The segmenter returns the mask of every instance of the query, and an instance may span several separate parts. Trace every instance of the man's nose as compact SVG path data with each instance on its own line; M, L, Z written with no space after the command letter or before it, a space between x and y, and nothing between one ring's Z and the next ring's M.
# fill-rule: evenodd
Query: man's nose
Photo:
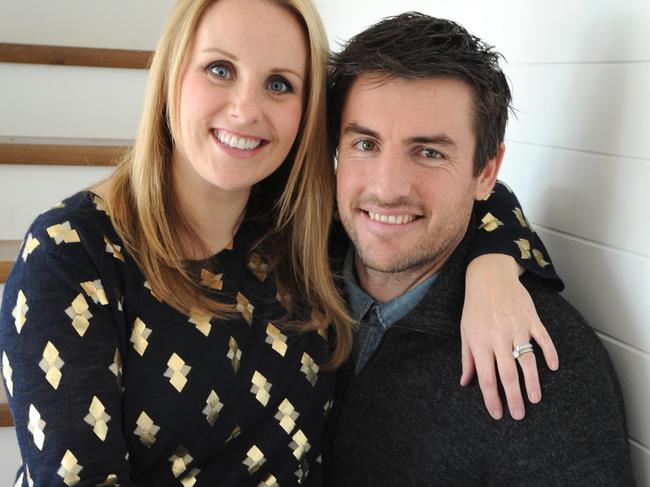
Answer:
M368 176L372 180L373 192L379 198L386 202L393 201L399 198L408 196L412 190L412 175L410 170L409 163L399 151L385 151L378 157L375 171Z

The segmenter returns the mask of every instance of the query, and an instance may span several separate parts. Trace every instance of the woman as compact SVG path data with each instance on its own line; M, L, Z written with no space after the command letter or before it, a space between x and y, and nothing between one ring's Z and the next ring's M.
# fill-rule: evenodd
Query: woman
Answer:
M332 214L333 176L323 128L326 42L317 12L308 0L180 0L171 16L153 60L142 121L133 149L107 181L71 197L33 222L5 291L0 319L3 371L23 459L16 485L293 485L320 467L320 436L331 402L335 368L349 355L353 327L328 268L327 242ZM337 345L329 355L326 331L331 322Z

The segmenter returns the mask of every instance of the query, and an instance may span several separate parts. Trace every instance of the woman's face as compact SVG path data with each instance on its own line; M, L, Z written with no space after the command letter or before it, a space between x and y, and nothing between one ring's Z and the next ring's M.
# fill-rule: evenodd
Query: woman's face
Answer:
M289 11L267 0L218 0L206 10L198 26L194 40L190 45L179 86L179 132L173 159L189 179L207 183L217 189L233 192L249 191L251 186L268 176L280 166L294 143L302 116L304 91L307 87L308 46L301 26Z

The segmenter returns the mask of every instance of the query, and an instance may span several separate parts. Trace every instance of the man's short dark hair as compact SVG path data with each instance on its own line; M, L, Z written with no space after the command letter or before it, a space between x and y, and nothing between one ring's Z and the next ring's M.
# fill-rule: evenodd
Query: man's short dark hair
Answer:
M511 94L506 77L499 67L500 54L478 38L468 33L461 25L449 20L436 18L417 12L409 12L384 19L351 39L340 53L333 55L331 62L328 92L329 98L329 131L333 149L337 147L343 106L350 87L358 76L371 73L384 74L389 78L419 79L433 77L449 77L467 82L474 89L474 127L476 138L476 148L474 158L474 174L478 175L488 160L495 156L500 145L503 141L511 102Z

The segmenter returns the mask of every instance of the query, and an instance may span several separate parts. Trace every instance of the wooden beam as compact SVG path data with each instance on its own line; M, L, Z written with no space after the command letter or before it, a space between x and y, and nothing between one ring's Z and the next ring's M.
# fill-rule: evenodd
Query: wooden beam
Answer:
M0 241L0 283L5 283L8 276L11 271L22 242L20 241Z
M55 165L84 166L113 166L130 145L130 141L89 140L77 139L44 139L11 137L13 138L0 137L0 164Z
M149 64L153 51L93 48L6 43L0 43L0 62L13 63L39 64L100 67L138 69L148 69Z
M0 403L0 427L13 427L14 425L12 416L9 407L7 403Z

